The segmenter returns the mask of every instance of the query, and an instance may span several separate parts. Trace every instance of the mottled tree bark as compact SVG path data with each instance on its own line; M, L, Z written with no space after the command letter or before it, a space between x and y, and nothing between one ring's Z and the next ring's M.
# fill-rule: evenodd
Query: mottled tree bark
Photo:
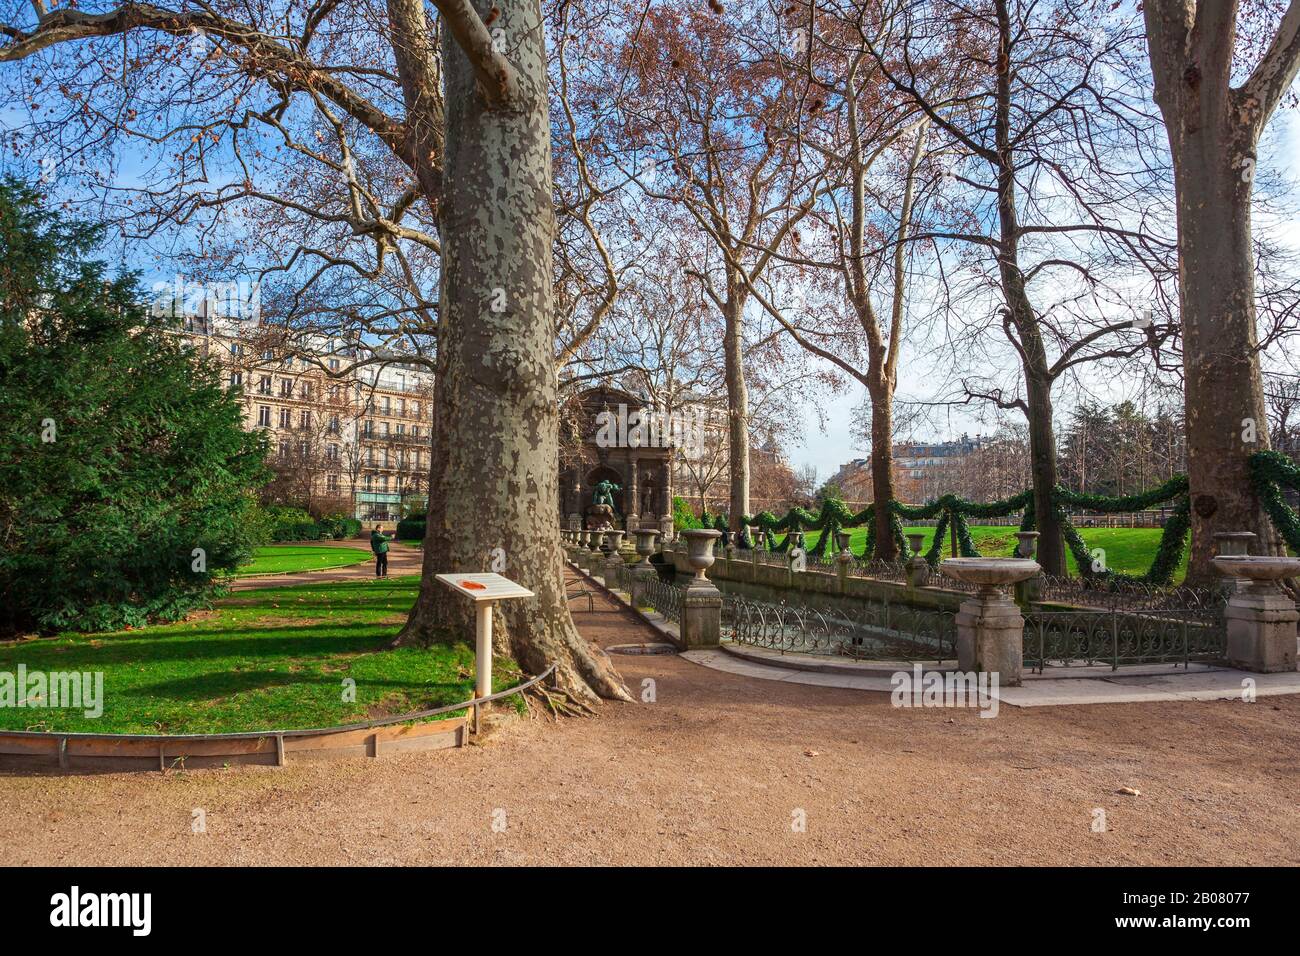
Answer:
M1258 136L1300 67L1300 1L1291 3L1265 56L1242 87L1231 87L1237 3L1150 1L1144 9L1157 102L1164 116L1174 165L1179 244L1180 306L1184 348L1185 420L1192 513L1192 549L1187 581L1207 584L1218 579L1210 564L1216 531L1254 531L1262 553L1280 553L1281 543L1260 506L1249 478L1249 456L1270 446L1257 350L1250 205Z
M504 31L506 54L518 74L517 88L504 103L485 97L475 70L459 45L444 35L446 122L442 190L438 205L443 248L441 298L433 427L433 466L420 595L398 643L464 639L471 634L470 603L435 580L435 573L487 570L496 548L505 553L505 574L536 593L534 600L503 602L497 609L494 633L497 652L513 657L527 672L538 673L557 662L562 687L576 703L590 707L600 697L630 699L608 657L578 634L569 614L563 585L558 494L558 413L552 280L553 205L544 41L538 0L494 0L501 13L492 26ZM491 3L475 3L486 20Z
M727 298L724 303L723 315L725 324L724 343L725 376L728 400L729 432L729 526L732 531L741 531L744 516L748 514L750 505L749 402L744 366L743 313L746 297L742 279L733 277L733 270L728 268Z

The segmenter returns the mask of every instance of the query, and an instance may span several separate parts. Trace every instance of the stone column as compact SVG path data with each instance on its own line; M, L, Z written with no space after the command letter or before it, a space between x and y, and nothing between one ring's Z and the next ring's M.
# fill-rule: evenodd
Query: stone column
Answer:
M977 595L962 602L956 617L958 668L967 672L998 674L1000 685L1019 686L1022 680L1024 620L1019 608L1006 592L1007 587L1039 573L1040 566L1031 560L1000 558L956 558L943 561L940 569L947 575L980 587Z
M1233 666L1259 673L1296 671L1297 625L1300 619L1295 603L1276 585L1279 580L1300 575L1300 558L1238 555L1220 555L1211 560L1218 573L1238 580L1225 611L1227 659Z
M630 454L628 462L628 486L626 490L625 527L630 534L640 527L639 502L639 460Z
M714 563L713 544L722 533L712 529L689 529L682 532L688 543L690 565L696 572L684 594L679 633L683 649L715 647L720 643L722 594L708 579L705 572Z

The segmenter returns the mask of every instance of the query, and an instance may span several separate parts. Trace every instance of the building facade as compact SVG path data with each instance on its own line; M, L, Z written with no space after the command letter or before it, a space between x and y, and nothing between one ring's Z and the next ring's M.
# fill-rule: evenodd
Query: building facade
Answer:
M275 475L269 493L278 500L297 503L316 514L346 512L363 521L392 521L406 513L425 510L431 450L432 372L397 355L378 363L356 366L358 350L342 339L315 336L287 341L282 330L256 324L197 315L184 316L177 329L196 351L217 361L227 386L241 395L246 428L266 430L272 445L269 462Z

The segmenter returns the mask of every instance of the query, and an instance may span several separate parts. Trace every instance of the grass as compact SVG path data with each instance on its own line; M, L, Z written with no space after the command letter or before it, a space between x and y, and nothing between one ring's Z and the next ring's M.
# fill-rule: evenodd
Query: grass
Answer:
M351 547L322 545L318 546L280 546L262 547L255 550L253 560L239 569L238 576L244 576L331 569L349 566L370 560L371 552Z
M208 733L331 726L459 702L473 697L474 654L465 644L386 650L385 646L398 631L418 591L418 576L245 591L188 621L105 634L67 634L0 645L0 672L15 673L20 662L30 671L98 671L103 673L103 715L88 719L80 709L0 708L0 729L105 733ZM506 689L520 680L512 661L498 659L494 666L494 690ZM355 680L355 702L343 701L344 679Z
M1145 574L1159 546L1162 528L1079 528L1080 533L1090 550L1099 548L1104 550L1106 566L1113 570L1135 575ZM977 550L985 556L1009 556L1016 542L1015 527L971 525L970 532ZM855 552L860 554L865 542L866 528L859 528L851 530L851 546ZM906 527L905 531L925 534L924 546L927 550L932 543L935 529L931 527ZM1182 562L1175 573L1175 581L1181 581L1186 572L1188 554L1185 550ZM1077 562L1067 548L1066 555L1070 574L1078 574ZM806 536L810 548L816 545L821 532L810 532ZM945 550L949 546L945 538Z

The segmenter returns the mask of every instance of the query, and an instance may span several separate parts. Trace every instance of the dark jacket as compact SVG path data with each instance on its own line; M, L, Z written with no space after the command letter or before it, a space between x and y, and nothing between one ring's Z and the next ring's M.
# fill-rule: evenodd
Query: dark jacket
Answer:
M388 552L389 548L388 542L392 539L376 530L371 532L371 546L372 550L375 554L379 554Z

